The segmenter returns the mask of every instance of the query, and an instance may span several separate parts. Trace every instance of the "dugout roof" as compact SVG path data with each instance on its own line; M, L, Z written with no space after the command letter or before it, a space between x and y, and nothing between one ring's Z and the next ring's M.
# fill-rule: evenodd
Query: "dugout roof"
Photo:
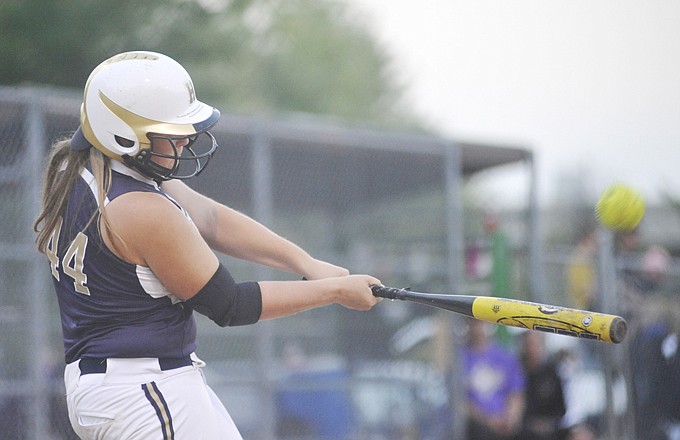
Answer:
M448 157L454 152L455 176L462 179L484 170L513 163L533 162L531 150L515 146L453 140L422 133L391 131L339 122L335 119L310 115L290 115L283 117L253 117L226 113L213 130L221 147L203 174L189 181L190 185L215 199L252 214L255 191L263 191L275 210L321 208L336 213L406 194L446 186ZM34 103L27 108L39 108L45 125L45 145L77 128L81 95L72 91L27 87L0 87L3 112L11 112L10 107L16 107L18 114L25 104ZM268 163L262 165L262 150L269 152L264 158ZM4 169L2 177L11 178L9 169ZM535 176L531 174L531 186L535 185Z
M457 174L463 178L492 167L531 160L531 151L513 146L454 141L431 135L389 131L343 124L322 118L299 116L284 118L268 118L224 115L213 131L221 145L211 164L201 176L190 181L192 186L218 200L248 212L253 196L254 186L265 184L271 188L270 196L275 209L326 208L337 214L396 196L446 186L446 158L453 148L458 166ZM271 153L264 160L270 162L271 180L258 180L255 162L259 145Z

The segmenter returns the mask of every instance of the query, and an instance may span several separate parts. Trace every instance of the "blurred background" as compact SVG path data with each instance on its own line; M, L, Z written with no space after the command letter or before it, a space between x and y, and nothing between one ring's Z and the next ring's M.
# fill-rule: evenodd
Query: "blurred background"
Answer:
M421 5L403 1L251 0L156 0L108 3L86 0L5 0L0 7L0 219L0 437L8 439L73 439L65 411L61 330L47 263L36 250L31 226L40 204L40 180L48 145L77 129L82 89L90 71L105 58L122 51L141 49L162 52L180 61L192 75L199 98L220 108L224 115L214 131L221 147L209 168L189 184L208 195L254 217L321 258L380 278L385 284L425 291L502 296L623 314L631 324L626 342L616 346L547 335L538 343L540 364L555 373L557 405L552 413L535 413L537 370L529 363L532 341L523 332L489 326L483 334L517 363L514 368L525 385L517 390L525 408L519 438L680 439L680 356L677 337L680 325L680 178L674 167L680 160L680 4L672 1L571 1L433 0ZM247 439L469 439L467 400L481 373L467 370L464 364L474 332L469 320L423 306L385 301L366 314L333 306L249 327L221 329L199 316L199 354L208 364L205 374ZM612 182L627 182L647 198L648 210L638 230L615 235L597 228L592 210L601 191ZM237 279L292 279L290 275L223 258Z

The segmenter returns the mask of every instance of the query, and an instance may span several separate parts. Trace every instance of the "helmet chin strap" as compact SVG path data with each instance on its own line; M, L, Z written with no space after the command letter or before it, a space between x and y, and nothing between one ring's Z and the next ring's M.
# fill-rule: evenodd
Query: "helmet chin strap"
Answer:
M158 183L175 178L180 178L172 175L178 166L177 160L175 160L175 166L172 168L167 168L160 165L151 160L152 155L150 154L149 150L143 150L135 156L123 155L122 157L125 164L131 168L135 169L145 176L152 179Z

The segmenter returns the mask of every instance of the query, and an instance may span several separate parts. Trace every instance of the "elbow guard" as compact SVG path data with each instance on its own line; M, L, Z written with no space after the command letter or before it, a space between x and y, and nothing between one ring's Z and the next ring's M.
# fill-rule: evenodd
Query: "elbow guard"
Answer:
M194 296L184 303L197 312L206 316L222 327L247 325L256 323L260 318L262 310L262 299L259 284L255 282L236 283L227 269L221 263L216 272L204 287Z

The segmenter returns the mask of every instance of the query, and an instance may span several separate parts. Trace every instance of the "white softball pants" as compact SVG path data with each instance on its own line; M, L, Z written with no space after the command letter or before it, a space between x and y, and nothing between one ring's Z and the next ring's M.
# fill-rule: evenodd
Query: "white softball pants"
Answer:
M206 365L192 354L193 365L162 371L157 359L146 358L136 359L107 359L106 373L81 374L78 361L68 364L65 369L66 395L70 421L76 433L82 440L200 440L243 440L239 432L227 411L213 391L206 383L201 368Z

